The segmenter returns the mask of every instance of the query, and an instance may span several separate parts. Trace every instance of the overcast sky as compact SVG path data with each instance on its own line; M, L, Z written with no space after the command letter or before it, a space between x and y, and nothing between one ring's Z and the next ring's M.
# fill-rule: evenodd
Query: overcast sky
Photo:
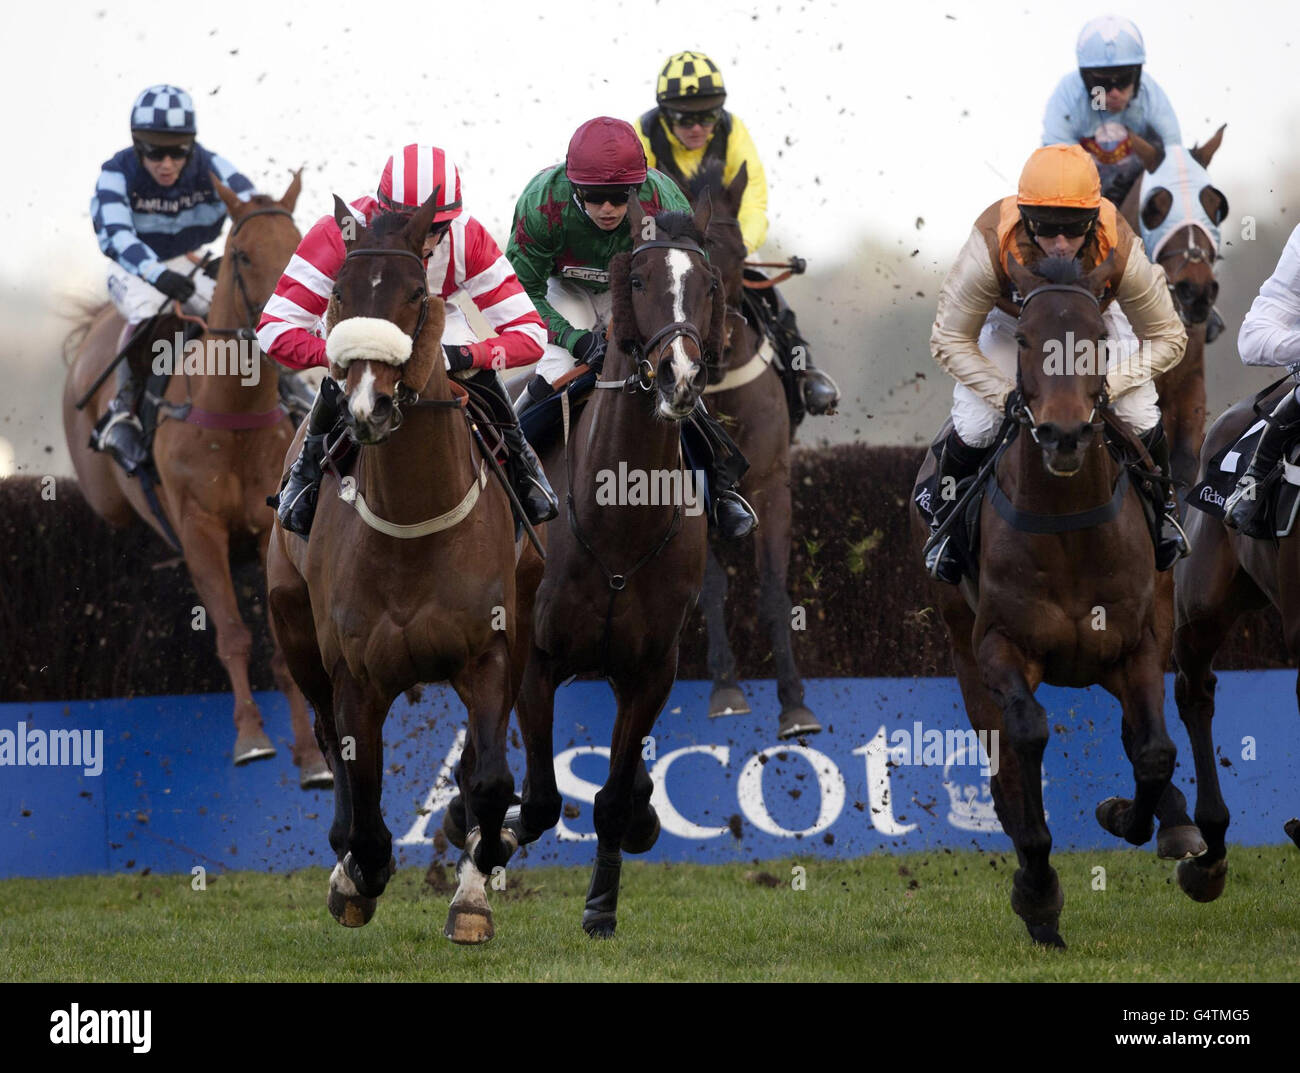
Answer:
M0 72L7 136L0 283L55 281L62 287L102 287L103 264L88 220L88 203L100 163L128 143L128 111L134 95L146 85L167 80L190 90L196 102L200 141L235 161L261 189L279 194L292 164L307 164L300 227L328 209L332 191L350 198L372 190L390 146L417 139L442 144L462 162L466 205L503 241L516 195L536 169L561 159L573 128L596 113L631 118L653 104L654 77L668 53L686 48L704 49L722 66L732 109L747 121L767 170L771 189L772 242L817 264L845 259L864 230L920 248L927 259L949 259L979 209L1011 189L1025 157L1038 144L1043 106L1058 79L1074 66L1073 46L1087 7L998 2L704 4L679 0L657 2L418 4L228 2L184 5L132 2L14 5L6 14L8 50ZM1231 122L1214 174L1231 197L1233 214L1267 214L1270 169L1294 150L1295 4L1161 0L1126 5L1148 41L1148 72L1170 93L1189 143Z

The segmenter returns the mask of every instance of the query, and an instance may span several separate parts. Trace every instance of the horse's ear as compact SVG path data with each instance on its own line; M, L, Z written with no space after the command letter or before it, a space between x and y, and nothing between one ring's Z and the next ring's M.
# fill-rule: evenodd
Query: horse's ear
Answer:
M1114 267L1115 252L1113 248L1102 263L1096 266L1093 270L1080 280L1080 285L1096 296L1100 298L1112 276Z
M1148 230L1153 230L1163 223L1172 207L1173 197L1171 192L1167 188L1157 187L1148 196L1141 210L1140 217L1142 225Z
M713 214L712 197L710 192L707 188L702 191L699 199L696 204L694 213L693 222L695 228L701 236L707 235L708 227Z
M1195 146L1188 152L1203 168L1207 168L1221 144L1226 125L1224 123L1204 145Z
M222 182L215 172L210 172L210 178L214 189L225 205L232 218L236 217L246 206L230 188Z
M364 232L364 228L347 205L336 193L334 199L334 217L342 235L345 245L350 246Z
M437 185L430 196L412 216L404 228L403 235L416 253L422 255L425 241L437 212L442 194L442 186Z
M629 187L629 196L627 218L634 247L646 239L645 223L648 218L652 218L650 213L646 212L636 193L636 187Z
M639 346L641 341L636 322L630 279L631 253L622 253L614 256L609 263L611 303L611 337L623 352L631 355Z
M1226 196L1216 187L1207 184L1200 192L1199 199L1202 207L1216 226L1222 223L1228 214L1229 208Z
M1164 150L1153 145L1134 132L1130 131L1130 138L1133 149L1147 172L1154 172L1160 165L1164 158Z
M732 216L738 216L744 194L748 184L747 161L741 163L741 165L736 175L725 191L727 208Z
M292 173L293 177L290 184L277 203L291 213L294 209L301 190L302 167Z
M1008 275L1019 294L1024 297L1037 287L1042 280L1020 264L1012 253L1008 253L1005 267Z
M711 293L712 313L708 334L705 343L705 361L715 365L720 365L723 356L727 307L725 283L720 270L717 266L710 265L709 270L715 282Z

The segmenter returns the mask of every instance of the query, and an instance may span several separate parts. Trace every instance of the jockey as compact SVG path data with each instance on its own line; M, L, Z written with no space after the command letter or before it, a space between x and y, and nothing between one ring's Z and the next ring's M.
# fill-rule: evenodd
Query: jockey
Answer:
M581 125L570 140L566 162L544 169L527 184L517 203L507 253L526 292L546 322L550 341L533 377L515 404L520 415L553 393L552 382L580 362L599 373L605 356L605 326L612 311L607 269L614 255L633 249L632 235L625 223L630 193L653 212L667 210L690 213L689 202L670 178L647 167L644 152L632 126L620 120L600 116ZM748 466L730 438L709 414L701 398L687 423L706 441L713 463L709 476L713 519L725 537L742 537L756 525L756 515L733 487Z
M723 163L723 183L732 182L742 165L746 165L747 183L737 217L748 254L760 248L768 232L766 176L749 132L739 117L723 109L726 93L720 70L705 53L686 51L671 56L659 73L656 94L657 106L641 116L635 124L650 166L668 175L685 190L706 159ZM789 397L798 403L793 422L801 421L803 408L814 414L833 412L841 394L830 376L812 366L810 346L798 331L794 313L774 287L747 292L753 300L750 304L774 337L783 359L777 363L783 378L793 382ZM765 278L755 270L750 270L751 278Z
M469 297L498 335L480 342L460 309L448 301L442 341L447 371L499 397L504 412L511 406L499 369L531 364L542 355L546 327L522 290L511 266L480 221L463 212L459 169L441 148L413 143L396 151L385 164L375 197L362 196L351 203L352 213L363 226L380 213L411 214L438 190L442 199L424 246L429 291L445 300L454 296ZM265 308L257 330L259 346L280 364L295 370L328 365L322 322L347 249L334 215L325 215L306 233ZM279 496L278 514L284 528L305 537L309 533L323 471L324 440L339 419L339 385L327 375L313 404L302 449ZM517 423L500 427L509 451L508 466L512 484L530 522L535 525L556 517L559 505L534 453Z
M190 256L220 235L228 214L210 179L212 172L244 202L255 193L253 184L228 161L197 143L194 106L188 93L172 85L155 85L141 92L132 106L130 125L133 144L104 163L91 202L91 216L101 250L111 261L107 281L110 299L125 321L121 350L133 344L142 325L153 318L169 300L179 301L187 313L206 315L215 286L215 260L197 271L198 258ZM117 362L118 392L93 432L91 447L109 452L131 474L147 459L140 423L133 411L139 388L128 358Z
M979 216L967 242L941 288L931 340L932 353L939 365L956 379L952 411L953 428L944 445L939 465L940 482L950 488L978 471L1002 424L1009 396L1015 388L1018 364L1017 324L1020 298L1005 271L1009 253L1028 268L1045 256L1073 256L1087 273L1114 254L1112 274L1101 300L1111 358L1106 387L1114 412L1136 431L1164 476L1169 474L1169 448L1163 432L1153 378L1179 363L1186 345L1186 333L1172 303L1163 271L1145 257L1141 243L1111 202L1102 198L1097 170L1079 145L1055 145L1035 150L1021 174L1018 193L994 203ZM1166 490L1156 554L1157 569L1166 570L1188 551L1172 492ZM950 537L935 545L925 559L930 575L955 585L960 579L960 564L950 548ZM931 530L936 532L952 510L957 498L944 496L935 512ZM1149 364L1137 360L1139 338L1150 346Z
M1143 37L1133 21L1105 15L1086 23L1075 46L1078 70L1063 77L1049 101L1044 115L1042 145L1080 143L1093 157L1101 177L1103 196L1119 207L1142 172L1144 165L1133 149L1131 135L1136 134L1163 153L1164 147L1183 144L1180 126L1167 96L1151 76L1142 76L1146 57ZM1207 327L1207 342L1213 342L1225 328L1217 309L1212 309Z
M1300 229L1299 225L1292 232L1273 274L1263 284L1241 326L1238 345L1242 362L1248 365L1289 367L1294 376L1300 373ZM1270 536L1269 531L1258 524L1266 519L1256 513L1266 497L1255 495L1255 486L1271 474L1287 441L1293 437L1300 417L1300 400L1297 389L1284 394L1273 410L1248 468L1224 506L1224 523L1250 536Z

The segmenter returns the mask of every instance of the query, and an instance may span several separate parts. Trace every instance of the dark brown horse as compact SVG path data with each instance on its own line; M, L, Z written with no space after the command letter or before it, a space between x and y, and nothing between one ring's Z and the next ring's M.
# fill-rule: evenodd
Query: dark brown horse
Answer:
M608 354L597 390L563 442L544 454L546 471L568 508L567 521L551 523L545 575L537 594L534 638L516 708L528 755L528 776L523 795L521 841L531 840L556 824L562 807L553 769L552 730L555 690L572 675L595 672L610 681L617 702L608 778L595 799L594 822L598 838L597 857L581 923L589 936L610 937L615 929L622 852L647 852L660 833L643 752L674 682L681 630L703 582L707 538L701 484L682 462L679 422L691 414L705 382L704 361L721 348L724 302L721 284L701 249L711 216L707 197L694 216L662 212L651 220L633 197L627 214L632 236L646 236L651 222L656 237L611 262L612 314ZM612 473L641 474L660 488L681 490L646 505L606 494ZM691 481L696 494L684 494Z
M972 726L999 743L991 787L998 818L1015 845L1020 865L1014 879L1011 903L1035 942L1063 948L1058 926L1064 898L1049 859L1052 842L1043 810L1041 768L1049 731L1046 712L1033 695L1040 682L1078 688L1101 683L1123 706L1122 738L1137 782L1134 800L1109 799L1098 808L1098 818L1109 831L1138 846L1151 839L1155 809L1172 776L1176 751L1163 719L1164 678L1172 634L1172 574L1155 571L1153 544L1139 493L1106 448L1098 420L1105 383L1105 361L1069 373L1054 370L1044 357L1075 341L1091 341L1100 355L1103 322L1097 298L1112 267L1107 261L1082 278L1076 261L1049 257L1030 272L1011 259L1007 270L1024 301L1019 321L1020 433L998 459L981 509L978 580L958 588L936 583L933 590L950 638L954 664ZM1189 819L1171 815L1169 831L1161 831L1161 854L1184 856L1204 849ZM913 534L919 550L927 540L929 529L913 503ZM922 477L934 468L928 452Z
M215 629L218 653L232 684L236 733L235 764L275 755L250 688L248 667L253 638L239 613L230 567L230 540L245 535L255 539L264 566L273 516L265 498L276 491L281 462L294 428L279 399L277 367L239 333L252 328L301 238L291 216L302 185L298 174L279 201L259 195L244 203L214 177L214 183L232 218L204 336L192 346L202 346L204 372L172 376L165 397L176 408L190 402L189 418L162 421L153 440L153 454L160 481L160 506L179 543L207 617ZM168 542L172 539L149 505L139 479L129 477L108 455L89 449L90 432L116 391L110 375L83 409L75 406L116 355L124 323L111 305L104 305L84 324L64 387L64 428L80 486L91 508L112 525L123 526L139 516ZM331 777L311 732L306 706L277 649L270 660L275 680L288 699L294 738L293 755L303 788L331 785ZM250 353L259 376L249 385L245 367L230 356L241 347Z
M1287 649L1293 659L1300 658L1300 531L1278 540L1252 539L1224 526L1221 520L1201 510L1188 511L1187 533L1193 551L1176 568L1175 628L1173 654L1176 669L1175 697L1192 746L1196 776L1195 818L1209 849L1202 857L1180 863L1176 874L1181 888L1196 901L1215 900L1224 890L1227 872L1225 838L1230 817L1221 793L1212 732L1216 679L1211 662L1239 615L1271 603L1282 615ZM1200 476L1204 480L1206 463L1257 421L1251 398L1237 402L1215 422L1207 436ZM1293 384L1289 379L1260 403L1260 410L1267 415ZM1300 846L1300 821L1293 819L1286 825L1287 834ZM1168 803L1174 809L1183 801L1175 792Z
M1186 225L1174 230L1156 258L1166 274L1174 303L1187 332L1187 348L1179 364L1156 378L1163 425L1170 447L1171 474L1182 488L1190 487L1195 478L1206 427L1205 351L1207 322L1220 288L1213 268L1220 255L1209 236L1197 227ZM1142 181L1135 182L1121 209L1136 234L1148 233L1166 221L1174 200L1168 189L1158 189L1150 195L1144 208L1139 204ZM1145 142L1138 152L1150 172L1172 154L1186 154L1206 169L1221 144L1225 127L1221 127L1205 145L1191 148L1170 147L1165 155L1158 154ZM1203 210L1217 226L1227 215L1228 201L1216 187L1206 186L1198 194Z
M335 814L328 838L339 860L330 878L328 908L341 925L367 924L395 867L380 806L383 766L382 726L394 698L420 683L449 681L468 710L469 732L459 772L461 795L468 806L468 841L459 865L460 887L449 911L445 934L456 943L481 943L494 935L484 880L514 852L513 834L502 829L515 785L506 760L506 727L527 651L533 594L541 575L541 560L529 544L517 545L509 500L473 447L460 392L446 374L440 342L445 313L441 299L428 293L421 251L440 197L437 191L408 219L383 215L367 230L337 198L335 213L348 249L327 313L330 374L346 382L345 418L361 448L352 475L326 475L309 541L275 526L268 570L269 604L274 627L295 678L315 708L318 730L335 776ZM286 470L297 453L296 442L283 459Z
M696 174L688 194L697 205L708 196L714 207L705 241L709 257L723 279L728 311L724 352L716 368L711 366L705 396L713 415L723 422L751 464L739 487L761 520L752 542L759 583L758 606L760 624L771 645L781 706L778 731L780 739L821 730L813 713L803 703L804 691L792 649L792 605L787 586L792 526L789 413L779 375L771 365L770 345L759 326L746 319L742 309L745 249L737 217L747 182L747 168L744 164L730 184L723 186L720 167L705 166ZM713 682L709 715L745 714L751 709L735 677L735 658L728 639L725 606L728 584L715 541L710 541L702 601L708 636L708 667Z

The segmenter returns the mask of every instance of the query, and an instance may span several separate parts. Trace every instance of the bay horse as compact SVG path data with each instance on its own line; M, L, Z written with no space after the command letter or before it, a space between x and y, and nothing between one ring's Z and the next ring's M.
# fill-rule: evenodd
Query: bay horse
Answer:
M1169 443L1171 473L1176 483L1185 489L1193 484L1206 430L1205 350L1207 322L1220 290L1214 267L1221 255L1210 235L1191 223L1175 227L1154 258L1165 271L1174 305L1186 329L1188 342L1182 361L1155 379L1165 433ZM1136 233L1145 237L1166 222L1174 203L1169 189L1157 186L1141 204L1146 178L1134 183L1120 210ZM1136 150L1149 174L1167 162L1174 168L1186 157L1206 169L1222 143L1225 124L1206 143L1189 149L1171 145L1162 155L1140 139ZM1216 227L1227 217L1228 199L1215 187L1207 184L1195 194L1202 208Z
M636 247L610 261L612 305L608 352L596 391L564 440L542 453L547 473L567 509L567 523L552 522L545 573L537 593L533 638L516 708L529 764L520 815L520 843L534 840L558 822L562 801L554 777L552 738L555 691L575 674L596 673L608 679L617 701L608 776L595 798L596 859L582 918L583 931L595 939L614 936L623 852L642 853L653 847L660 830L644 756L653 728L674 684L681 632L703 584L707 537L700 479L694 496L663 496L651 506L601 495L611 473L643 474L663 487L683 489L695 474L683 464L679 423L691 414L706 382L705 361L721 349L725 303L721 281L703 251L711 210L707 195L692 215L667 211L650 217L633 196L627 216Z
M249 336L301 238L291 216L302 186L298 171L280 199L258 194L244 202L213 176L214 186L232 218L203 335L184 349L201 347L202 363L184 357L185 375L172 375L165 394L173 419L160 420L153 442L153 456L160 482L159 503L165 522L154 513L140 479L128 476L109 455L89 448L91 431L117 391L113 376L107 377L83 409L76 406L117 354L124 321L109 302L97 308L69 339L79 336L64 385L63 410L66 439L81 489L91 508L111 525L125 526L139 516L170 546L175 536L206 614L215 629L218 654L231 683L236 733L233 755L236 766L275 755L251 691L248 670L253 637L240 616L230 568L231 538L253 537L264 569L273 515L265 500L278 489L279 463L293 434L293 423L279 402L278 367L263 355ZM312 734L305 703L276 648L270 664L277 685L289 701L294 756L303 789L329 786L332 778Z
M1181 889L1197 902L1211 902L1224 891L1227 873L1225 837L1230 817L1222 796L1212 733L1217 679L1211 662L1240 614L1272 604L1283 618L1286 647L1292 659L1300 659L1300 531L1280 539L1262 540L1244 536L1208 512L1189 510L1187 533L1192 551L1176 568L1174 655L1176 704L1191 741L1196 773L1195 820L1209 848L1203 856L1180 863L1176 874ZM1242 435L1256 420L1253 396L1236 403L1217 419L1208 433L1199 476L1204 481L1209 460ZM1260 402L1260 412L1267 414L1294 385L1289 378ZM1300 847L1300 819L1287 822L1285 831ZM1183 798L1171 794L1170 808L1177 808Z
M440 342L446 307L427 287L422 249L441 194L436 190L412 216L383 215L366 229L336 197L334 213L348 249L327 310L329 374L344 384L343 418L361 447L351 474L326 473L309 540L274 526L268 565L268 597L273 627L294 678L315 708L317 730L335 777L335 811L328 838L338 860L329 879L328 909L340 924L354 928L368 923L394 870L391 834L382 817L383 725L394 698L421 683L449 681L467 709L470 729L457 776L470 831L458 868L460 884L443 932L452 942L483 943L495 934L485 891L486 877L515 850L514 836L501 828L515 787L506 759L506 727L527 651L534 594L543 563L530 544L517 544L508 494L490 475L487 458L476 459L461 388L446 373ZM305 433L306 423L283 458L286 472Z
M697 206L706 195L714 206L704 246L723 280L727 309L724 351L716 367L710 366L705 398L715 416L724 423L751 465L738 486L761 520L752 542L759 582L758 617L771 645L781 707L777 737L784 739L822 730L813 713L804 705L804 689L794 657L788 577L792 524L789 415L784 388L767 352L770 347L760 326L750 322L742 312L745 248L737 217L748 179L744 163L730 184L723 185L721 164L706 162L692 180L687 194ZM702 597L708 643L708 666L712 682L709 716L749 713L749 704L735 677L735 658L728 639L725 605L728 586L727 574L718 557L719 545L711 538Z
M1010 902L1036 943L1063 949L1059 920L1064 898L1049 858L1053 841L1044 816L1041 773L1049 729L1046 711L1033 695L1040 682L1077 688L1099 683L1122 704L1122 741L1132 764L1136 787L1133 800L1107 799L1096 811L1103 828L1137 846L1151 839L1155 809L1171 780L1176 753L1163 717L1164 678L1171 645L1173 578L1155 570L1153 543L1138 490L1107 449L1096 418L1104 412L1105 362L1058 373L1043 359L1089 340L1100 354L1103 322L1098 298L1113 267L1109 259L1084 276L1075 259L1045 258L1030 272L1009 257L1008 272L1023 301L1017 332L1019 401L1011 408L1019 435L992 457L993 472L979 515L978 581L964 579L961 588L935 582L933 592L949 636L954 665L972 727L998 742L991 790L998 817L1019 856ZM1189 818L1170 814L1161 832L1160 855L1183 857L1205 849ZM912 529L918 552L928 540L929 528L913 502ZM934 469L933 452L927 452L922 478ZM1133 450L1141 443L1128 431Z

